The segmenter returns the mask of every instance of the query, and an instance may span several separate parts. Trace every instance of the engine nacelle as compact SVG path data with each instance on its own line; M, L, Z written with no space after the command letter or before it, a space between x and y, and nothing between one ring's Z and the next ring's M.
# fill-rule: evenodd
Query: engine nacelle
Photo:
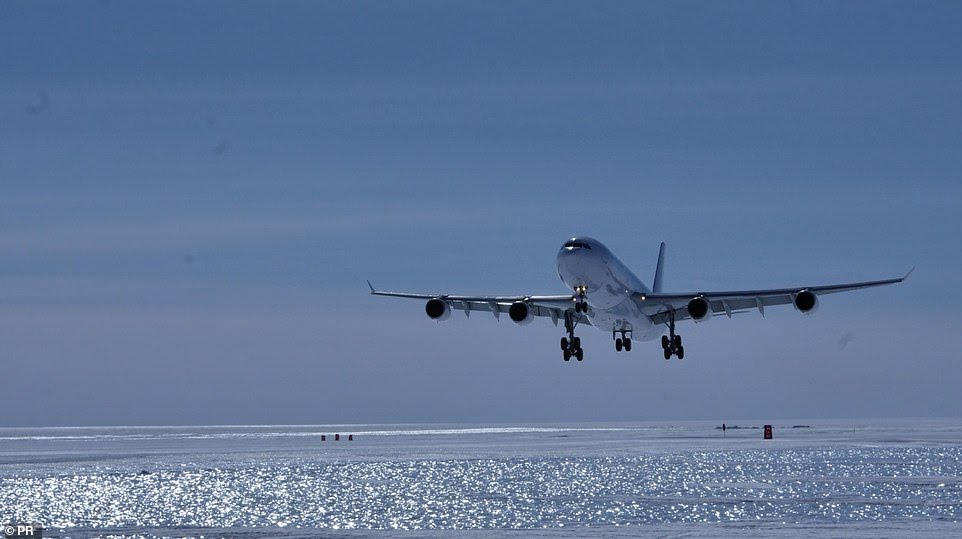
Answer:
M440 321L448 319L451 314L451 309L447 302L437 298L429 300L426 304L425 309L426 314L433 320Z
M533 309L524 301L517 301L510 306L508 313L512 321L519 325L525 325L531 322L535 317Z
M712 311L710 303L703 297L696 297L688 302L687 310L693 321L697 323L704 322L710 319L712 315Z
M818 301L817 296L814 292L807 290L803 290L796 294L793 300L793 305L797 311L807 315L815 312L818 307Z

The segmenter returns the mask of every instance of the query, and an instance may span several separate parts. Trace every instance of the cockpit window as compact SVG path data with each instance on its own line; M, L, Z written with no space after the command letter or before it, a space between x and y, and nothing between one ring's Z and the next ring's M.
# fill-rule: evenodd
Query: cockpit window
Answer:
M590 250L591 248L589 244L584 242L574 241L569 241L564 244L564 247L570 249L584 248Z

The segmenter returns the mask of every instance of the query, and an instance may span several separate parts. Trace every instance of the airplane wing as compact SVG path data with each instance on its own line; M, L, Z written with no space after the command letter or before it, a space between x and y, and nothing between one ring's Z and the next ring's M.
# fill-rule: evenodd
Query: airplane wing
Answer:
M903 277L890 279L852 283L759 290L678 293L662 294L635 294L633 298L640 308L656 323L667 323L669 312L674 311L675 320L693 319L700 320L711 314L726 314L729 318L733 314L756 308L764 316L764 307L792 304L801 299L796 307L803 312L813 312L817 304L817 296L900 283L909 277L914 268ZM691 303L696 297L705 300L700 305ZM690 304L695 311L701 309L702 313L696 312L694 317L689 311Z
M462 310L468 317L472 311L480 311L491 312L496 319L500 319L500 314L509 312L512 305L518 302L526 302L532 316L549 318L557 327L559 319L564 321L564 313L569 310L574 311L574 298L571 294L565 295L493 296L479 296L393 292L376 290L368 280L372 295L395 297L428 301L439 300L447 306L439 305L444 311L439 310L439 316L433 316L429 313L432 318L446 317L446 313L450 310ZM591 325L587 316L576 315L579 324Z

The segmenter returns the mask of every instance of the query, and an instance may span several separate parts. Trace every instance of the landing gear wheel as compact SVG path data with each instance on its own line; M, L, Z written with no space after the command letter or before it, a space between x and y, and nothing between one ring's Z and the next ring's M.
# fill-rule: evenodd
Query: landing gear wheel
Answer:
M675 333L675 310L669 310L662 313L662 319L668 328L668 335L662 335L661 340L664 356L666 360L670 359L672 355L676 356L681 360L684 356L684 349L682 345L682 340L681 336ZM664 315L667 315L667 321L664 321Z
M623 341L624 350L627 352L631 352L631 339L626 338Z
M585 286L577 286L572 289L576 295L572 297L575 303L574 309L576 313L588 313L588 305L586 301L586 297L587 289Z
M565 329L568 336L560 338L560 345L563 351L563 357L565 361L569 361L572 357L576 357L580 362L583 357L583 351L581 347L581 339L573 334L578 322L578 318L570 310L565 312L564 319ZM580 308L576 302L576 309Z
M621 338L617 338L615 341L615 347L617 352L621 352L623 348L623 343Z

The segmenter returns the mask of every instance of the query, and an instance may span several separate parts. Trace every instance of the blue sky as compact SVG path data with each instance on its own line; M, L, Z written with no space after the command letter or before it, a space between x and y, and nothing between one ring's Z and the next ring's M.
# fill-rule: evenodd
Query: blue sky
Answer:
M458 2L4 2L0 12L0 162L0 368L4 382L3 425L397 422L582 421L881 416L960 416L962 252L957 208L962 200L962 47L958 3L820 2L660 3ZM806 318L789 309L684 327L686 360L665 362L656 343L616 355L607 334L584 330L585 363L562 363L556 342L563 332L544 320L522 328L484 316L431 323L418 302L369 297L365 278L382 288L445 293L562 293L553 258L562 241L575 234L594 235L649 282L659 241L668 241L667 288L714 289L801 285L896 276L919 266L905 285L824 298L818 314Z

